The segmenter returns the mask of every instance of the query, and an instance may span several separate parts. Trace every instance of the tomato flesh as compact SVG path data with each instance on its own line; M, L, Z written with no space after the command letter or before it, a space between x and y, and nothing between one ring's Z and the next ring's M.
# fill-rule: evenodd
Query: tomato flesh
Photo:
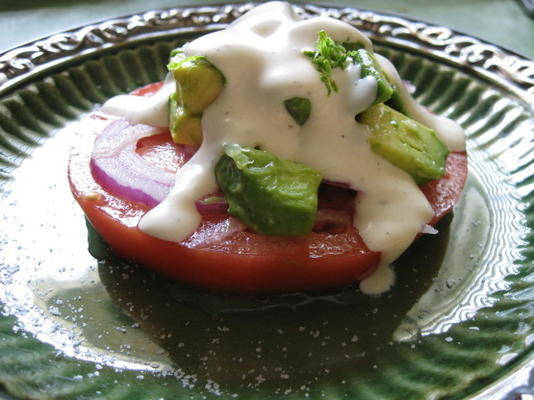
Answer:
M293 238L269 237L242 229L220 238L213 238L219 227L235 223L235 219L227 214L204 215L200 227L191 237L180 243L166 241L147 235L137 228L139 220L149 210L148 206L122 199L104 190L92 177L89 166L91 146L83 147L72 152L69 164L69 181L73 195L96 230L118 255L152 268L163 274L193 285L221 291L239 293L268 293L331 288L362 279L374 271L380 261L380 254L369 250L355 228L351 226L333 230L321 228L303 237ZM450 210L460 197L467 170L467 158L465 153L452 153L447 160L447 172L442 179L427 183L422 189L435 210L435 216L430 223L435 224ZM187 160L182 147L171 142L169 133L139 140L137 152L161 168L173 171ZM352 215L354 193L346 189L326 186L320 192L320 209ZM86 130L98 134L108 122L103 114L89 116L85 122ZM136 93L144 95L154 91L153 87Z
M435 225L447 214L448 214L460 198L467 176L467 154L464 152L453 152L448 155L446 162L446 170L444 176L440 179L431 181L422 186L421 189L427 198L434 211L434 216L428 224Z

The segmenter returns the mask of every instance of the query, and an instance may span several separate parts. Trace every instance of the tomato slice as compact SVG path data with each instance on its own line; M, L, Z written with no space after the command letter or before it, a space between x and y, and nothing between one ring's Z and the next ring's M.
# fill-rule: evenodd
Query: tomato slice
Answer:
M227 228L237 221L227 214L205 215L198 230L185 241L178 243L161 240L144 233L137 228L139 220L150 208L143 204L131 202L117 197L103 189L92 177L89 166L91 143L86 143L71 153L68 175L73 195L96 230L118 255L152 268L161 273L193 285L227 292L244 293L267 293L331 288L359 280L373 272L380 260L380 254L369 250L355 228L351 226L340 229L321 226L306 236L297 238L270 237L239 229L220 238L216 233ZM431 223L435 223L450 211L460 196L466 176L467 166L465 153L453 153L447 159L447 172L442 179L427 183L422 189L434 208L436 214ZM169 133L139 140L137 152L160 167L172 171L186 160L182 146L173 145ZM352 214L354 193L346 189L327 186L320 190L320 210L329 213ZM101 114L94 114L84 121L85 130L97 135L109 121ZM151 92L145 89L139 95Z
M441 179L431 181L422 186L421 189L427 198L434 211L434 216L429 223L431 226L437 224L445 215L449 213L460 198L467 176L467 154L464 152L455 152L449 154L446 161L446 170L444 175Z

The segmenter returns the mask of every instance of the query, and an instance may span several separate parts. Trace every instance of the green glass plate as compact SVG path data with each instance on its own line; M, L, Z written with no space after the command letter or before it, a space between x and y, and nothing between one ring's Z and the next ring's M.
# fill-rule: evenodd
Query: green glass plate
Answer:
M115 258L86 224L69 191L65 170L70 146L85 134L77 122L111 96L163 78L168 50L200 34L223 27L252 6L240 4L153 11L107 21L51 36L0 55L0 383L11 396L27 399L208 399L212 398L267 399L493 399L531 392L528 381L533 367L534 265L534 160L533 61L446 28L358 9L299 5L295 9L306 17L325 13L353 24L373 37L378 50L393 60L403 77L416 85L415 97L425 105L460 122L468 133L469 177L462 200L451 217L439 224L439 234L422 238L395 263L398 278L394 289L379 297L363 296L353 285L326 293L299 293L261 298L220 295L179 285L149 271Z

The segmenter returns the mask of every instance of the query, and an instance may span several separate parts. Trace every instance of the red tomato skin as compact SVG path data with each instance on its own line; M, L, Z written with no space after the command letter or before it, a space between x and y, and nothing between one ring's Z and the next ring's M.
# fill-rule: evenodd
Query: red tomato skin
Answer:
M107 192L93 179L89 168L90 148L82 148L71 153L68 175L72 193L94 228L118 255L151 268L163 274L189 284L218 291L248 294L263 294L294 291L319 290L337 287L362 279L374 272L380 260L380 253L369 250L356 230L352 228L343 234L313 233L299 239L269 238L249 232L235 234L235 243L226 244L227 250L190 248L183 244L161 240L143 233L136 227L139 221L149 208L144 205L125 201ZM435 224L449 211L460 197L467 170L467 157L465 153L452 153L447 160L447 172L442 179L427 183L422 189L434 208L436 214L430 223ZM87 130L97 134L107 121L102 115L93 115L87 119ZM146 95L158 89L158 85L138 89L134 94ZM241 251L243 242L254 251ZM215 222L204 219L205 223ZM91 120L97 124L91 125Z
M294 254L269 254L259 255L251 254L227 253L217 250L193 249L177 243L161 240L143 233L135 226L129 226L111 215L110 210L113 206L108 203L105 196L94 197L81 194L74 189L75 197L89 220L96 230L118 255L147 266L163 274L193 285L226 292L243 293L267 293L330 288L356 281L371 273L379 262L379 253L369 251L355 230L345 235L355 241L357 250L353 253L320 257L307 257L308 250L305 239L301 246L294 246ZM321 237L329 234L310 234L312 242L321 242ZM255 235L250 232L243 235ZM280 240L282 245L287 240Z
M446 170L444 176L440 179L431 181L422 186L421 189L434 210L434 216L428 225L435 225L446 215L450 212L456 203L460 200L467 176L468 162L466 152L453 152L448 155L446 162Z

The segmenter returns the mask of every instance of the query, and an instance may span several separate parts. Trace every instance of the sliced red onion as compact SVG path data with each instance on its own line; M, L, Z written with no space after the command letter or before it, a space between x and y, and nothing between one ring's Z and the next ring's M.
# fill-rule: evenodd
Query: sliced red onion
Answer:
M161 169L147 161L136 152L136 143L140 138L164 132L160 129L144 125L130 125L126 120L117 120L106 127L96 140L91 157L90 165L92 173L96 181L111 193L127 200L144 203L149 206L155 206L166 197L175 181L174 174Z

